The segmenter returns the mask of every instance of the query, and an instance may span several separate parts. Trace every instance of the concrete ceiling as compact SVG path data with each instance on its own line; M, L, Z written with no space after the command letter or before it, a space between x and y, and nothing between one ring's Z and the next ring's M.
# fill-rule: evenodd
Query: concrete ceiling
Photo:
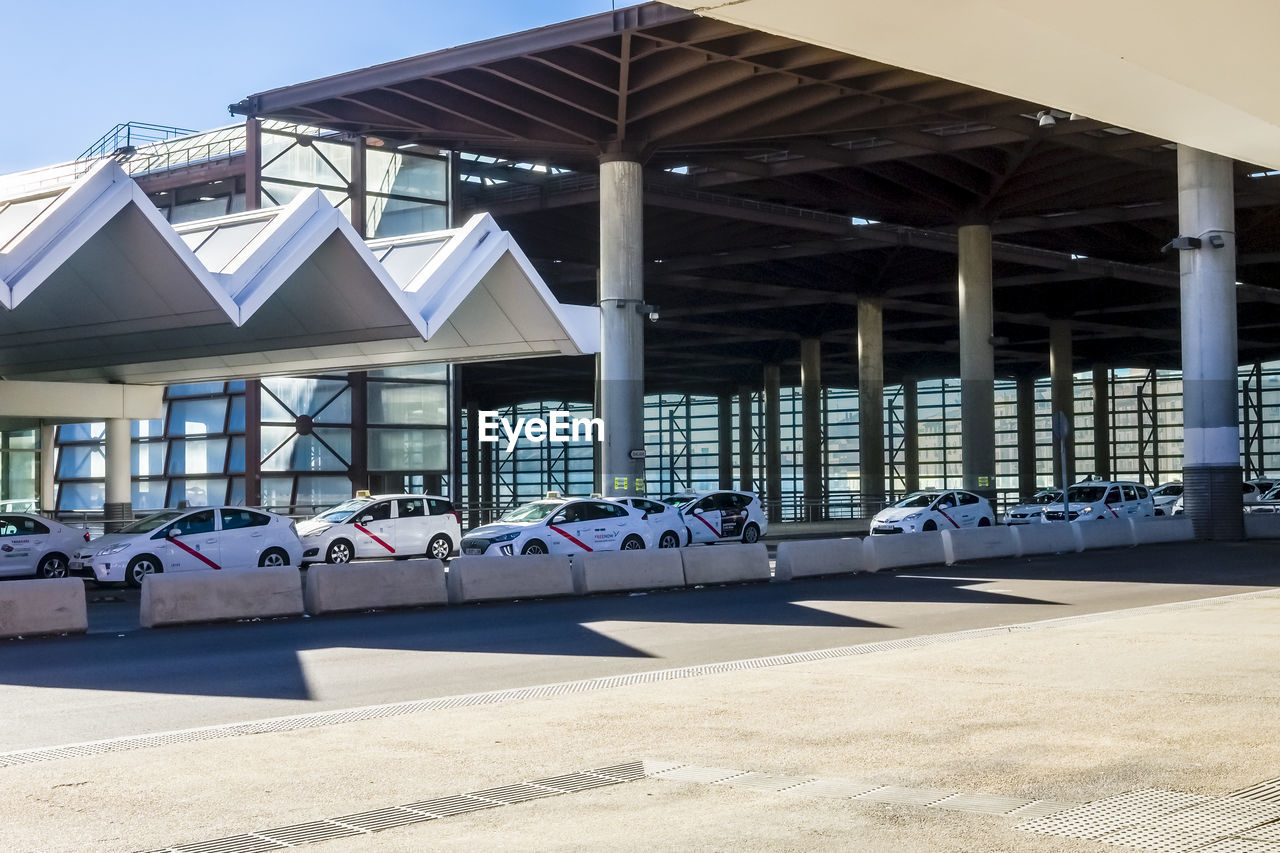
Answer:
M1076 0L1068 5L1056 0L967 0L963 3L932 0L722 0L709 4L695 0L671 0L672 4L711 17L1011 96L1275 169L1280 169L1280 101L1274 96L1280 81L1280 64L1275 63L1275 34L1280 31L1280 5L1270 0L1223 0L1210 6L1191 0Z

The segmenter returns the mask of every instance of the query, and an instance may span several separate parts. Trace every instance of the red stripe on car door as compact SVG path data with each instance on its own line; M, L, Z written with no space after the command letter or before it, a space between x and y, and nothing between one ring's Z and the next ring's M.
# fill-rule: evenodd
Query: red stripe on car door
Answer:
M592 553L593 549L587 545L560 528L553 525L548 525L548 528L558 533L573 543L584 549L584 550Z
M197 550L185 544L177 538L171 538L170 541L176 546L200 560L214 570L221 570L222 567Z
M958 529L960 525L954 521L951 517L941 510L938 510L939 514L941 515Z
M354 524L355 528L366 535L389 552L391 553L395 553L395 549L383 540L374 534L370 530L359 524Z

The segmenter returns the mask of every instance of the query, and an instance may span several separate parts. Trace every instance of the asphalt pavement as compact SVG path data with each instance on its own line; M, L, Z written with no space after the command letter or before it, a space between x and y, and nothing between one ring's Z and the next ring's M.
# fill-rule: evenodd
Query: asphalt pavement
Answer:
M949 569L721 587L150 630L134 629L0 644L0 707L8 724L0 734L0 768L14 808L0 831L0 850L150 850L323 820L599 768L640 766L639 775L596 788L578 781L524 787L530 794L471 797L489 808L369 831L360 821L327 823L315 850L601 849L1095 850L1114 846L1018 828L1041 811L1154 789L1207 801L1280 774L1276 661L1280 541L1218 545L1202 543L966 564ZM128 609L128 601L101 601L97 612ZM284 849L259 833L256 849Z

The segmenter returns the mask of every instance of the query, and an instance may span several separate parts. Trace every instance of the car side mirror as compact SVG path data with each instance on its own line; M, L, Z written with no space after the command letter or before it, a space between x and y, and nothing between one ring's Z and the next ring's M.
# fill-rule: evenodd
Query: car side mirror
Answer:
M169 528L165 534L167 538L176 538L181 535L181 531L176 528Z
M364 524L369 523L373 521L373 516L364 516L359 519L359 523Z
M939 510L944 510L951 509L952 505L948 503L944 502L938 505Z
M701 515L705 512L704 511L703 509L699 507L700 508L694 508L693 510L693 514L696 515Z

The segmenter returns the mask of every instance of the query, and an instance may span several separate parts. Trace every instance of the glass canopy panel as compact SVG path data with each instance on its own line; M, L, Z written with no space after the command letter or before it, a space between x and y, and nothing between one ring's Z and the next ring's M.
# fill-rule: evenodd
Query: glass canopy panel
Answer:
M207 269L216 272L220 272L269 225L271 220L266 219L219 226L195 252L197 256Z
M369 213L369 227L374 238L399 236L441 230L447 227L447 207L441 203L417 201L381 197L370 194L367 202Z
M320 187L345 188L349 182L347 176L350 172L351 154L349 147L316 141L304 146L294 137L264 132L262 139L262 178L294 181Z
M446 198L448 174L446 160L408 154L368 149L366 153L367 190L376 193L405 196L420 199L442 200Z
M448 236L435 240L392 247L381 258L382 263L394 280L403 288L411 282L449 240Z
M0 249L6 248L10 242L46 210L50 207L59 196L56 195L5 204L0 204Z
M271 377L263 380L263 388L271 392L262 396L262 418L264 422L293 422L297 415L315 416L323 410L322 421L350 423L350 407L349 394L341 394L348 385L344 380L287 377ZM338 412L344 413L345 417L339 421Z

